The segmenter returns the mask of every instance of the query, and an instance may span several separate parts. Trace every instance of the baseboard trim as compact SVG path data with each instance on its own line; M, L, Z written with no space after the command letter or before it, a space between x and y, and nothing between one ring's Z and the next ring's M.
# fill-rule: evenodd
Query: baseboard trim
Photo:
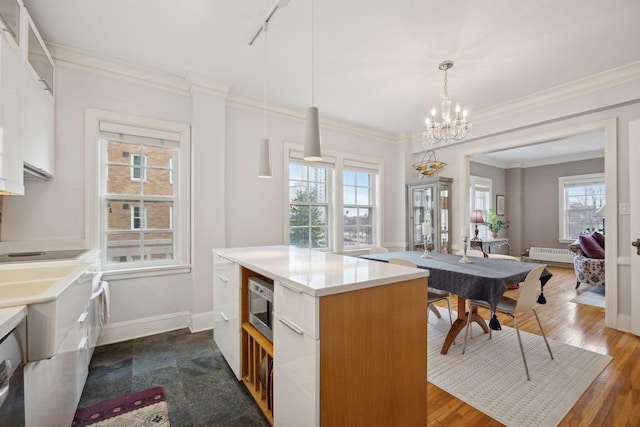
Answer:
M628 332L631 333L632 331L632 319L630 315L618 315L618 322L617 329L624 332Z
M142 337L171 331L191 327L191 312L181 312L158 316L144 318L128 321L110 324L103 326L97 343L98 346L125 341Z
M193 313L191 314L190 331L194 333L213 329L213 311L207 311L209 312Z

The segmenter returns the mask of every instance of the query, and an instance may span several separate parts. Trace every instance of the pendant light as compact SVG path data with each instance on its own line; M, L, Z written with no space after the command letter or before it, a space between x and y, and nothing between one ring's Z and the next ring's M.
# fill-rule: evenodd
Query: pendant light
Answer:
M270 141L267 135L267 38L268 22L264 21L262 30L264 34L264 61L263 84L263 130L263 137L260 142L259 161L259 167L258 178L271 178L272 176L271 154L270 149Z
M322 160L322 153L320 133L318 108L314 106L314 0L311 0L311 107L308 108L306 113L305 132L305 141L303 159L309 161L318 161Z

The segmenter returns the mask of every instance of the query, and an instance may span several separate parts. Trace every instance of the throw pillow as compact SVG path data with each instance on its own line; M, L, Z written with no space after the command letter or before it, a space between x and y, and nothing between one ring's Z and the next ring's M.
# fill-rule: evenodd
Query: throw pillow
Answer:
M594 238L603 249L605 249L605 236L601 233L597 231L592 232L592 234Z
M590 258L599 259L604 259L605 255L605 251L591 234L580 234L579 237L580 246L582 250L586 257Z

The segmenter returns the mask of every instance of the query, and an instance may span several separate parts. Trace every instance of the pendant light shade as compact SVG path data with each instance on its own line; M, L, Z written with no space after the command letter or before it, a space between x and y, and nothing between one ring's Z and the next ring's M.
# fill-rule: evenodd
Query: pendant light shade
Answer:
M259 169L258 178L272 178L271 152L270 147L270 142L269 138L262 138L260 142L259 161Z
M312 106L307 109L306 116L305 131L304 160L311 161L318 161L322 160L322 153L320 133L318 108Z
M314 106L314 20L314 1L312 0L311 3L311 104L312 106L307 109L305 127L305 140L303 158L308 161L318 161L322 160L322 151L320 133L318 108Z

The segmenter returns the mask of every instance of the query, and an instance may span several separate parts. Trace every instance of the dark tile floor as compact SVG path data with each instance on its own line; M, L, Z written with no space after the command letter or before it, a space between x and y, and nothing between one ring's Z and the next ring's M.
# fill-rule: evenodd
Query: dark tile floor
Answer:
M81 408L103 401L156 386L164 386L168 407L171 427L210 426L223 427L270 426L242 383L237 380L212 339L212 332L208 331L191 334L188 328L138 339L97 347L92 358L88 377L79 404Z

